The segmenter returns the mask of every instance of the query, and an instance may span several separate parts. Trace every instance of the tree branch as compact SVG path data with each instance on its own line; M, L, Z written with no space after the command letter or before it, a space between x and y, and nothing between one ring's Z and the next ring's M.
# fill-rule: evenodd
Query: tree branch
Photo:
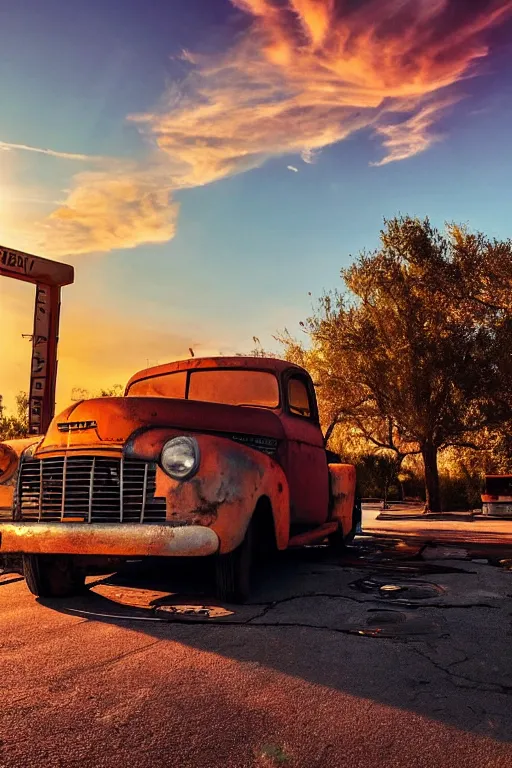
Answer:
M440 445L439 448L440 451L444 450L450 447L469 448L474 450L479 451L485 450L485 448L481 446L476 445L475 443L463 441L460 442L456 441L450 441Z

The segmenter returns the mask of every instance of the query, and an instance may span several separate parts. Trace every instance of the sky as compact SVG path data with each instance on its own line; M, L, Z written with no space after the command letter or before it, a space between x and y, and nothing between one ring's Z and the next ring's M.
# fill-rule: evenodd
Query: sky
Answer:
M73 264L76 283L63 289L57 403L64 408L75 386L92 391L126 381L137 369L195 354L230 354L250 351L256 335L265 347L277 349L273 334L287 327L293 335L323 291L341 286L339 273L361 249L375 249L383 219L399 214L429 216L436 226L455 220L499 238L509 238L512 100L512 0L118 0L23 0L0 7L0 244ZM33 287L0 277L0 392L10 408L18 391L28 387L30 344L20 336L31 332Z

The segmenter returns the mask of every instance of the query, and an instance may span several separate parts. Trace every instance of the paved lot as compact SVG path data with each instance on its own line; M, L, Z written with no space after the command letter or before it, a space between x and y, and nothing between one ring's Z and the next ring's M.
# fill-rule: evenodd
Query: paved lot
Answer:
M398 519L382 519L380 504L363 504L363 526L365 531L379 535L398 535L411 539L442 542L481 543L501 544L512 548L512 519L499 519L477 516L472 519L453 520L448 516L448 520L430 519L421 515L421 504L415 507L394 505L387 514L396 515ZM399 514L417 514L417 519L400 519Z
M254 593L253 603L240 608L218 605L208 594L209 572L192 564L164 575L142 573L134 567L123 575L93 578L90 593L76 600L35 601L18 575L6 574L0 578L0 653L2 700L0 727L2 768L49 766L159 767L332 766L498 767L512 765L510 626L512 587L504 551L492 551L493 563L456 559L464 553L423 550L398 542L363 537L344 560L336 559L321 547L288 554L270 568Z

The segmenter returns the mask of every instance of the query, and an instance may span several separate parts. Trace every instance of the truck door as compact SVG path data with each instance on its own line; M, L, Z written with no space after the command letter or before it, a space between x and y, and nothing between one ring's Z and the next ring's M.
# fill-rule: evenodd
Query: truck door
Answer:
M291 510L291 523L315 526L327 522L329 511L329 472L323 438L318 419L313 385L306 376L294 372L283 380L285 398L282 419L285 434L283 462L289 485Z

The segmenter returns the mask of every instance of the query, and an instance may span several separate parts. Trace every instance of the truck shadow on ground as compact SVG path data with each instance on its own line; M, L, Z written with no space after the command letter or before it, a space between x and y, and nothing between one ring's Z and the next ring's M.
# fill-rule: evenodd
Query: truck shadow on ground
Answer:
M332 688L349 695L425 716L452 726L503 741L512 740L512 727L507 716L512 688L507 682L506 630L498 640L492 656L488 652L489 637L508 625L506 607L499 608L487 595L454 602L452 585L463 580L469 594L478 572L471 562L427 562L421 559L421 547L410 547L399 541L362 540L342 557L335 557L321 546L286 552L259 573L252 597L243 607L223 604L212 597L213 571L211 561L156 561L142 565L135 562L117 573L90 579L87 593L71 599L39 599L40 604L57 611L96 622L118 624L160 640L170 640L246 663L255 663L314 684ZM478 675L463 665L479 653ZM473 635L469 646L464 643L468 633Z

